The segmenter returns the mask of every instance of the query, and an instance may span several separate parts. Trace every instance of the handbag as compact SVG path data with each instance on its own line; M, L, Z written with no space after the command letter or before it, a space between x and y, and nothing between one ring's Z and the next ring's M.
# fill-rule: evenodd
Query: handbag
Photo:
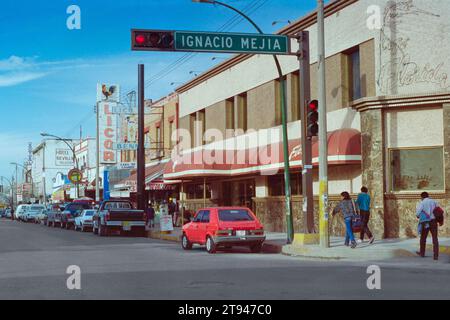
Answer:
M444 210L440 207L436 207L433 212L434 217L435 215L436 221L440 224L438 225L443 226L444 222Z
M358 233L362 231L363 226L363 222L360 215L358 213L357 215L356 207L354 201L352 201L352 203L355 214L352 218L352 230L354 233Z

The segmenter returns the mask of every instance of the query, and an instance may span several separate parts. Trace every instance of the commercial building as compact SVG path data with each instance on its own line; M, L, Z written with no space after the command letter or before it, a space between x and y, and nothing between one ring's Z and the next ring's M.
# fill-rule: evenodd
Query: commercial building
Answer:
M450 7L447 0L401 0L397 1L377 0L341 0L329 3L325 10L327 111L329 136L328 143L330 210L340 199L339 193L346 191L356 194L363 185L369 188L372 199L372 216L371 225L378 237L408 237L417 235L416 205L422 191L428 191L450 213L450 68L449 55ZM253 209L269 231L285 231L283 168L283 155L281 151L281 104L280 85L272 56L262 55L237 55L197 77L176 90L179 97L179 126L183 137L180 142L179 152L166 167L164 176L166 180L183 181L187 208L194 210L207 205L244 205ZM302 167L300 141L299 63L296 56L279 56L287 85L288 125L295 231L302 231ZM311 13L279 31L280 34L295 35L304 29L310 32L311 96L317 99L317 34L316 13ZM318 190L318 158L317 141L313 141L314 187L316 207ZM330 222L332 234L342 234L344 228L339 218ZM441 234L450 235L448 224L441 229ZM294 51L298 48L296 41L291 40Z

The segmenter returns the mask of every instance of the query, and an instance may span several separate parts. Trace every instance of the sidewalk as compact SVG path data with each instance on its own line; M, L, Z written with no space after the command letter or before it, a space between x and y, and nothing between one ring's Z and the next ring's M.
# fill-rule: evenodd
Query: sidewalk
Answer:
M282 253L282 248L286 243L286 233L266 233L266 240L263 246L263 252L268 253ZM181 228L176 228L170 233L163 233L159 231L158 226L148 232L148 237L150 238L169 241L177 242L181 242L181 237L182 233Z
M358 245L357 249L352 249L348 247L344 246L344 238L333 237L331 240L331 248L326 249L322 248L318 245L314 245L301 247L296 247L292 245L283 246L282 253L290 256L317 259L344 260L360 261L383 260L387 260L396 258L417 257L416 252L419 248L419 239L395 239L377 240L372 246L366 242ZM440 255L450 255L450 238L440 238ZM427 250L426 255L432 258L432 244L430 236L427 243Z

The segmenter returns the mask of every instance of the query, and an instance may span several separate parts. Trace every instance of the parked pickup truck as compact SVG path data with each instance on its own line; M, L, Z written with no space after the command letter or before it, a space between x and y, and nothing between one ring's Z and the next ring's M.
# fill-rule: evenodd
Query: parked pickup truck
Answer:
M128 233L132 233L138 236L145 236L146 228L146 213L142 210L134 210L131 202L122 200L108 200L101 203L98 211L94 214L93 221L93 230L94 234L98 234L100 236L107 236L114 231L121 233L119 234Z

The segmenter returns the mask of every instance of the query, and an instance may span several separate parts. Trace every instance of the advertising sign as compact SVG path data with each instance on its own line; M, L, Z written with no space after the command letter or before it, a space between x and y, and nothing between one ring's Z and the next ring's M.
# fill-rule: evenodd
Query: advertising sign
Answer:
M82 180L83 176L81 171L77 169L71 169L68 174L68 178L72 183L76 184L80 184Z
M99 135L100 157L100 164L108 164L112 165L117 163L117 154L115 146L117 144L118 136L118 127L117 129L118 118L117 114L112 114L111 109L117 104L114 102L111 103L107 102L100 102L99 105Z
M97 102L119 102L120 98L120 87L117 85L113 85L102 83L103 84L99 84L101 83L97 84Z
M122 170L129 170L136 169L137 167L137 162L122 162L118 164L118 168Z
M68 149L64 149L58 148L55 152L55 164L56 166L69 167L73 165L74 163L72 151Z
M172 231L174 230L173 226L173 222L171 214L170 216L168 210L168 205L166 204L164 204L160 206L160 227L161 231L165 232L166 231Z

